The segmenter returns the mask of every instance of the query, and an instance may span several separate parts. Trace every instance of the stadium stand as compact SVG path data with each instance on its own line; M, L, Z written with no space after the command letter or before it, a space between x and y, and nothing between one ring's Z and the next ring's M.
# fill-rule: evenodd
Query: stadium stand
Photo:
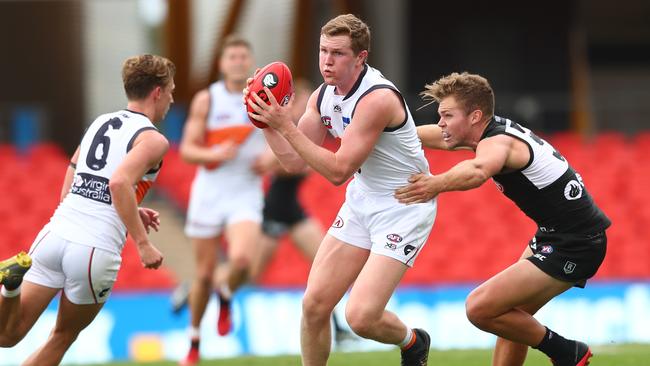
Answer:
M617 132L605 132L588 139L566 132L545 137L563 154L580 173L596 201L612 219L613 225L608 231L609 241L608 255L596 278L604 280L630 280L650 278L650 246L645 238L650 217L650 195L646 193L650 184L650 170L646 161L650 153L650 131L629 138ZM408 272L403 282L407 285L423 285L481 281L503 269L518 258L534 231L534 225L508 200L499 193L494 185L489 182L476 190L443 194L439 199L439 212L432 234L414 269ZM39 143L22 154L10 145L0 145L0 218L0 256L6 257L18 250L27 249L34 237L56 207L60 186L68 159L57 146ZM305 285L310 265L290 243L288 239L284 239L260 282L262 286L295 287ZM344 197L344 187L335 187L317 174L311 174L301 188L300 198L308 211L326 227L332 222ZM172 148L166 157L158 185L158 191L173 201L181 211L186 209L195 168L182 161L176 148ZM121 272L116 289L168 289L176 282L173 274L166 270L146 271L141 266L133 243L127 243ZM473 154L426 151L433 173L441 172Z

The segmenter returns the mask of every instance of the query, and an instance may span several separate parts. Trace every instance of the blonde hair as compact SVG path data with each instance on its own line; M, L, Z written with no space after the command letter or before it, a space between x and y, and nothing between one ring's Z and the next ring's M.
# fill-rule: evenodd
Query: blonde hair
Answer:
M435 102L440 103L441 100L452 95L462 107L467 114L477 109L481 110L484 116L490 118L494 115L494 93L487 79L477 74L464 73L455 73L445 76L430 84L425 85L425 90L420 93L423 99L429 102L425 106Z
M239 46L247 48L248 50L252 52L252 47L249 41L239 35L235 34L230 34L224 38L221 46L220 53L220 57L228 47L235 47Z
M165 87L171 82L176 72L176 68L173 62L166 58L160 56L147 54L135 56L129 58L124 62L122 70L122 76L124 88L126 95L129 100L140 100L146 98L149 94L156 86Z
M355 55L357 55L364 50L370 51L370 29L362 20L351 14L346 14L344 15L340 15L327 22L321 29L321 34L330 37L332 36L345 35L349 36L351 40L351 47Z

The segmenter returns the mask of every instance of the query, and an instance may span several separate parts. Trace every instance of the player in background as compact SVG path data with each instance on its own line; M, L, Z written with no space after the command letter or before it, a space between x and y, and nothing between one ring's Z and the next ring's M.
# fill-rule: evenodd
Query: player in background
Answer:
M595 204L581 177L551 145L517 122L494 115L494 93L488 81L479 75L464 73L452 73L427 86L422 95L427 99L439 103L438 112L440 119L437 125L418 126L418 133L425 147L441 149L471 148L476 154L473 159L462 161L443 174L431 176L419 174L411 177L409 186L396 191L396 196L402 203L413 204L429 201L442 192L468 190L478 187L491 177L499 190L516 203L521 210L537 224L538 229L518 262L483 283L470 294L466 302L467 316L476 327L499 336L492 361L495 366L523 365L529 346L544 352L556 366L583 366L588 364L592 353L586 343L566 339L539 323L532 315L553 298L574 286L581 287L596 273L605 256L607 241L605 230L610 226L611 222Z
M199 166L192 186L185 230L192 243L196 264L195 276L190 291L190 308L191 314L190 335L191 345L188 355L180 364L193 365L199 361L200 324L211 294L216 288L220 306L217 328L219 335L226 335L231 328L230 301L234 292L248 279L252 259L260 240L263 198L261 179L254 168L255 163L266 147L262 133L252 125L241 102L242 92L253 65L251 46L247 41L236 36L230 36L225 39L220 56L220 68L223 78L197 93L193 98L180 145L180 154L185 161ZM228 243L228 270L222 283L216 283L213 279L218 261L219 238L223 234Z
M25 360L23 365L58 365L66 352L82 330L91 323L109 296L121 263L121 253L128 232L134 240L144 268L157 269L163 261L163 256L147 237L150 228L157 230L160 224L157 211L137 207L159 172L168 142L152 124L164 118L173 100L175 66L171 61L156 55L142 55L127 59L123 65L122 76L128 102L126 109L99 116L88 128L67 169L62 189L60 204L49 221L37 236L28 254L23 252L0 263L0 281L3 285L0 298L0 347L13 347L26 335L54 297L61 292L57 321L46 343Z
M408 328L394 313L385 310L386 305L397 285L424 245L434 222L436 211L436 199L414 205L401 205L393 196L394 190L405 185L412 174L430 172L413 120L404 100L396 87L379 72L366 63L370 44L370 32L367 25L349 13L332 19L321 28L319 51L319 68L325 82L311 95L305 112L296 127L291 114L291 108L280 106L269 90L265 90L272 104L268 105L256 94L245 91L246 99L255 112L249 116L269 125L264 131L265 138L284 167L293 172L303 171L306 164L336 185L341 185L354 175L346 190L346 200L332 226L320 245L311 269L303 302L301 329L302 362L306 366L327 365L331 342L330 318L333 309L348 289L352 286L346 309L346 318L352 330L362 337L400 346L402 350L402 365L427 365L430 338L424 330ZM340 148L335 153L320 146L328 132L341 140Z

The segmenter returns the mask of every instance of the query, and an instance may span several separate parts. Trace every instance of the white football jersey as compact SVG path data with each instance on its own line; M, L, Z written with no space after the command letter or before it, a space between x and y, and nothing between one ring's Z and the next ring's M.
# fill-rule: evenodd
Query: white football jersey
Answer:
M199 167L193 185L193 193L201 194L204 190L236 188L242 185L257 185L261 188L261 178L251 168L256 159L263 153L266 147L266 143L262 132L251 123L246 111L246 107L242 102L242 92L233 93L227 90L223 81L214 82L209 88L210 98L210 106L207 121L207 128L204 142L208 146L215 146L227 140L232 140L239 145L237 155L231 160L212 166L207 165Z
M89 126L82 139L74 178L69 192L57 208L48 225L53 232L65 239L79 244L92 246L120 254L126 239L126 227L118 215L114 207L109 186L109 180L113 173L126 157L136 138L142 131L157 130L149 119L143 114L126 110L122 110L117 112L101 115ZM134 187L138 201L141 201L158 174L161 165L149 171Z
M392 194L394 190L408 184L408 178L412 175L418 173L429 174L429 166L424 154L414 121L406 104L398 89L377 70L366 64L356 83L347 95L336 95L334 86L322 84L317 103L323 124L327 127L331 135L340 138L344 135L346 127L351 123L355 123L354 115L357 104L366 95L376 89L385 88L393 90L402 101L406 117L402 124L393 128L386 128L366 160L355 174L355 184L366 191L387 194Z

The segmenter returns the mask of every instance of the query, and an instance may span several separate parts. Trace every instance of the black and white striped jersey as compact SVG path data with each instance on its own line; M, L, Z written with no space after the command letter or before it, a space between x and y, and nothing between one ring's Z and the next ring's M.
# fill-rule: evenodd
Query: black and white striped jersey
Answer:
M570 166L566 159L547 142L537 136L528 129L509 119L495 116L488 124L480 140L503 134L519 139L527 145L530 153L530 159L524 167L516 171L499 173L493 177L498 189L514 202L528 216L535 221L541 231L552 232L591 233L601 231L610 226L611 222L595 203L586 188L581 176Z

